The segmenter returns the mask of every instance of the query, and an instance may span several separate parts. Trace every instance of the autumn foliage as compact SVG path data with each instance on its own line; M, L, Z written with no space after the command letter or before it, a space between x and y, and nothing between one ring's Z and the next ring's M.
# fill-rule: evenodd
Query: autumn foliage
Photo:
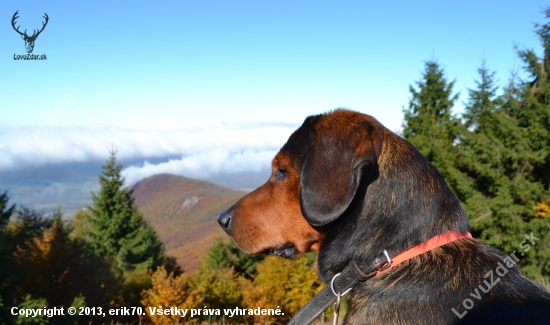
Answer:
M541 202L537 202L534 208L535 212L535 215L538 217L545 218L550 216L550 198Z
M55 220L51 228L42 230L40 235L30 240L23 246L18 246L13 254L19 271L16 279L19 284L18 291L38 297L48 297L48 303L52 306L70 306L74 299L80 295L88 296L88 302L93 306L106 306L101 302L109 298L116 287L116 278L110 275L108 267L105 263L91 254L86 253L84 245L76 240L69 239L67 232L60 220Z
M271 256L266 258L265 261L257 266L258 274L253 281L241 281L241 287L243 298L243 305L247 308L275 308L280 307L283 311L285 315L277 316L258 316L255 320L261 322L274 322L285 323L318 292L322 289L322 285L318 278L316 273L305 257L297 261L293 261Z
M157 271L152 274L152 288L143 291L142 295L143 299L142 302L145 307L176 307L184 309L189 309L199 306L200 302L197 288L193 289L189 276L184 274L175 277L173 273L168 273L164 267L160 267ZM151 321L155 324L182 324L182 318L178 316L168 315L151 315Z
M184 320L197 322L235 324L246 324L285 323L323 287L318 279L309 259L303 258L295 262L277 257L267 257L254 264L251 278L246 278L244 272L235 272L239 265L220 267L220 252L227 254L235 253L235 247L233 243L219 239L210 249L209 253L197 271L191 275L173 276L161 268L153 274L152 288L142 293L142 303L146 308L150 307L171 306L190 309L197 308L235 309L236 307L247 310L260 308L273 309L279 309L283 312L280 316L256 315L241 315L230 317L224 315L223 310L220 316L202 316L191 319L187 316ZM185 322L178 316L154 316L149 320L155 324L180 324ZM249 267L245 268L240 265L240 269L251 272L250 259L239 260L232 256L225 256L238 264L241 263Z

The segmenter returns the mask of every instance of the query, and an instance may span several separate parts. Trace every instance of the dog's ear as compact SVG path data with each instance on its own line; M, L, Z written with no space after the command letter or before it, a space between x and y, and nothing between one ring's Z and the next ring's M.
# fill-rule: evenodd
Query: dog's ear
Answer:
M352 201L359 186L365 168L377 168L377 159L381 144L379 134L367 125L358 125L351 127L344 125L331 125L330 127L310 128L308 152L301 170L300 185L300 203L303 215L308 222L315 226L322 226L335 220L344 213Z

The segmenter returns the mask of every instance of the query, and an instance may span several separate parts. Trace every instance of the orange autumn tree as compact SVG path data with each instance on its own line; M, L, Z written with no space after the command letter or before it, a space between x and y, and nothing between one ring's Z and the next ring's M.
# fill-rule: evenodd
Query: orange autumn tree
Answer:
M117 287L117 279L110 274L108 265L100 259L86 252L84 244L77 240L70 239L62 221L59 212L50 229L43 229L38 236L30 239L22 246L18 246L13 254L18 270L16 281L18 290L20 295L30 294L36 297L46 297L49 307L67 307L74 303L75 298L85 299L87 306L107 307Z
M170 324L184 324L189 317L188 313L185 318L175 315L159 315L150 313L150 308L166 308L175 307L185 309L197 308L202 302L198 295L198 290L193 289L189 276L184 274L175 277L172 273L168 273L162 265L152 276L152 288L142 291L142 304L147 310L146 314L149 315L153 324L165 325Z
M254 317L255 321L260 322L274 322L285 323L318 292L322 289L322 283L319 281L316 273L306 258L302 258L296 261L271 256L266 258L264 262L257 265L258 275L255 277L253 282L244 280L241 282L244 306L249 309L261 308L272 309L280 308L284 314L279 316L270 316L266 315Z

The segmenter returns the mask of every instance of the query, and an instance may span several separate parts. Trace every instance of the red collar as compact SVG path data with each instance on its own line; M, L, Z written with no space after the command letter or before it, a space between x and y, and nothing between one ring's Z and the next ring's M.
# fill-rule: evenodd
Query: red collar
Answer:
M452 230L445 233L436 236L431 238L427 241L413 247L393 257L391 265L387 268L381 271L377 271L376 276L404 262L405 261L438 247L452 242L464 238L473 238L469 232L462 235Z

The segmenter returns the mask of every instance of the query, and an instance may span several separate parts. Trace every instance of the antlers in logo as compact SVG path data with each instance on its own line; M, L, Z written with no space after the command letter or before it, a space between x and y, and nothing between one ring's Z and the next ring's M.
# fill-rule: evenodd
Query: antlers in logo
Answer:
M11 23L14 30L20 34L22 38L25 42L25 46L27 51L27 53L32 53L36 39L39 35L44 29L48 22L49 18L47 14L46 14L42 17L45 18L45 22L43 22L43 26L42 27L39 31L35 30L31 36L27 36L26 29L23 33L18 30L20 26L16 27L15 28L16 20L20 16L17 16L18 12L17 10L13 15Z

